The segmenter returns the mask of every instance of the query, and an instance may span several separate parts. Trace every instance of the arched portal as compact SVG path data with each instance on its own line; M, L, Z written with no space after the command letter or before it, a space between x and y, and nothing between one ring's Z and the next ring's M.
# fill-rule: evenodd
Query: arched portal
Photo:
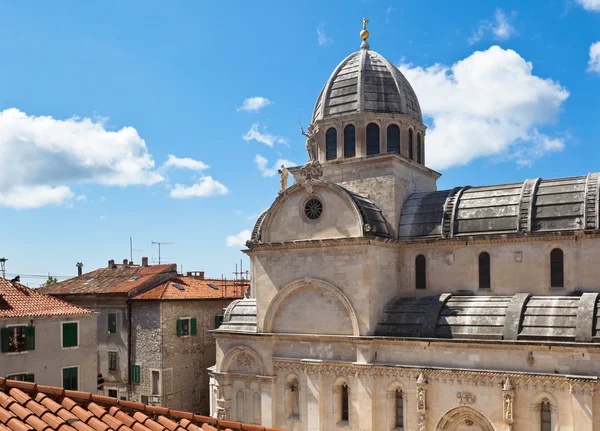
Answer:
M494 431L494 429L487 419L481 414L472 408L466 407L459 407L448 412L440 421L437 428L437 431Z

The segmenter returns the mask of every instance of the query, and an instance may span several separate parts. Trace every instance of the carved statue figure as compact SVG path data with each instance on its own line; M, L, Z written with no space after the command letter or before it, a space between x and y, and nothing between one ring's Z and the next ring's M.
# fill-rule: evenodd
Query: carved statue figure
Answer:
M426 410L426 400L425 395L426 397L426 392L425 388L418 388L417 391L417 400L418 404L417 405L417 409L418 411L422 411Z
M505 418L503 418L507 421L512 421L513 419L513 400L511 396L507 394L506 394L504 398L505 408Z
M422 414L419 416L418 427L418 431L425 431L426 429L426 418L424 414Z
M305 132L301 124L301 132L306 138L306 147L310 161L317 161L317 151L316 138L317 130L315 130L315 126L312 124L310 124L307 131Z
M281 193L287 189L288 185L288 178L289 172L282 163L280 170L279 168L278 172L280 176L280 182L281 188L279 193Z

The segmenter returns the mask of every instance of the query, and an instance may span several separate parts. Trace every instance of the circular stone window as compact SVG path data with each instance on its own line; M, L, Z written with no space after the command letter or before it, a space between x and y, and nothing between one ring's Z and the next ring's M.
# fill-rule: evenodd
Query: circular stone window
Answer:
M310 198L305 204L304 208L304 212L307 218L311 220L315 220L319 218L323 211L323 204L319 199L315 198Z

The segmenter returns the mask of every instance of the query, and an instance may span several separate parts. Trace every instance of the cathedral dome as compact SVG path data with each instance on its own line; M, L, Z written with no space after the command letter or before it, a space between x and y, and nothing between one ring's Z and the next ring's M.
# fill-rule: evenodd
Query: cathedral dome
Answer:
M350 114L367 112L374 113L382 113L405 114L422 123L422 115L417 97L410 84L399 69L378 53L370 50L368 45L365 41L359 51L352 54L343 60L336 68L322 90L317 100L314 111L312 121Z

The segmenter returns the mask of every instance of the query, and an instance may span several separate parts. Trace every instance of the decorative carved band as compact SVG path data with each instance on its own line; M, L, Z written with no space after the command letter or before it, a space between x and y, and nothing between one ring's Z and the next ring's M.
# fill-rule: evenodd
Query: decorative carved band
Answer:
M442 238L447 238L451 237L451 228L452 224L451 219L452 217L456 193L460 191L462 187L456 187L451 190L446 199L443 206L443 212L441 224L441 234Z
M452 208L450 228L450 237L453 237L456 229L456 217L461 196L467 190L471 188L471 186L465 186L456 193L454 201L452 204Z
M519 204L519 208L517 232L531 232L533 228L532 223L535 197L535 193L541 179L537 178L535 179L529 179L524 182L522 187Z
M589 173L586 179L584 200L585 198L583 213L583 225L584 229L600 229L599 216L599 203L600 179L598 173Z

